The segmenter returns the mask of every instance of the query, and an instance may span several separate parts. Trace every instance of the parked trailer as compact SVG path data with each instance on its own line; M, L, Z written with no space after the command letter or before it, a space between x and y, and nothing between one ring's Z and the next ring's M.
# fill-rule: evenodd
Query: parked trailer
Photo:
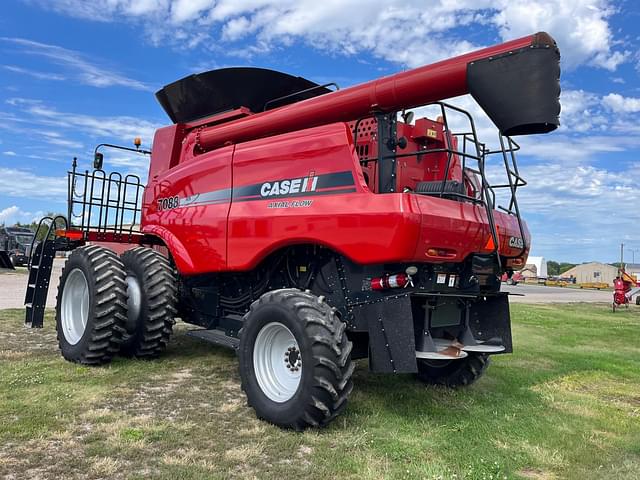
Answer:
M242 388L258 417L281 426L300 429L326 425L344 409L352 389L353 360L368 358L371 372L414 373L422 382L457 387L475 382L488 367L489 355L512 352L508 296L500 290L500 276L526 265L531 236L517 206L517 190L525 184L517 169L513 136L545 133L557 129L559 110L559 50L549 34L540 33L342 90L270 70L250 68L222 69L188 77L162 88L156 95L174 124L156 131L146 187L137 176L103 172L103 154L96 150L94 171L70 170L68 217L42 219L48 233L34 251L26 299L28 326L41 327L53 255L60 250L71 251L60 280L56 313L59 348L66 360L91 365L105 364L117 354L154 359L167 347L176 316L198 328L189 335L237 350ZM440 101L469 92L498 127L501 148L491 152L479 140L470 114ZM489 185L484 165L495 157L505 169L505 182ZM440 111L436 118L414 118L412 109L428 104ZM120 255L93 242L126 243L133 247ZM452 130L449 119L458 114L468 125L460 133ZM507 203L498 206L495 193L506 190Z

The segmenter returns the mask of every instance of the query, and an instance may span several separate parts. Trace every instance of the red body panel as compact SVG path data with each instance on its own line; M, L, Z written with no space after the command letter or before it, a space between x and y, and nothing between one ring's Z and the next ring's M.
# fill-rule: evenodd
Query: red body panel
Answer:
M270 253L283 246L303 243L323 245L343 254L359 264L438 261L461 262L471 253L482 252L490 235L484 207L476 204L408 193L375 194L366 184L348 125L337 123L231 146L196 156L185 154L180 164L151 182L145 192L143 210L143 232L156 235L164 240L171 252L181 273L187 275L209 272L250 270ZM316 190L287 196L261 197L260 191L270 192L276 182L299 180L301 185L310 178L321 178ZM495 216L499 228L502 254L510 256L520 252L508 246L508 236L519 236L517 219L496 211ZM158 210L158 199L174 197L187 200L177 208ZM429 248L446 248L454 253L445 259L429 258L426 253ZM323 180L337 174L341 183L323 187Z
M230 197L213 204L203 204L203 194L207 192L230 189L232 178L232 162L234 146L230 146L193 158L182 157L180 164L162 175L151 179L145 190L142 215L142 232L156 235L164 241L175 259L177 268L184 273L198 273L206 271L220 271L226 269L227 231L227 220L230 204ZM190 199L190 207L159 210L158 199L169 199L177 196L182 199ZM154 156L156 152L154 143Z

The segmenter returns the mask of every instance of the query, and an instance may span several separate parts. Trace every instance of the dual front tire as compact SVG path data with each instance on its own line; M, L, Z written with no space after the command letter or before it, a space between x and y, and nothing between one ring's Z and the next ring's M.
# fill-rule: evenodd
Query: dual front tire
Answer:
M56 314L56 324L59 347L64 358L70 361L87 365L97 365L107 363L118 353L143 358L155 358L165 349L170 336L176 310L176 281L171 267L167 259L154 250L141 246L128 251L120 258L111 250L95 245L90 245L75 249L68 259L62 273L58 290Z

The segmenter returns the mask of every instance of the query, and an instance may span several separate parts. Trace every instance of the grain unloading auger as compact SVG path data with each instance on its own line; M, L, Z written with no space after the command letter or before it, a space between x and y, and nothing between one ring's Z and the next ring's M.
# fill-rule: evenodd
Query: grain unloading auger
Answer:
M423 382L460 386L474 382L487 368L489 355L512 351L508 294L500 292L500 276L526 264L530 235L519 211L516 192L524 183L516 165L514 136L550 132L559 125L559 51L548 33L538 34L342 90L270 70L250 68L223 69L188 77L162 88L156 96L175 124L156 131L146 188L135 175L105 174L98 155L94 172L69 172L69 218L48 219L49 231L34 252L26 301L28 325L41 327L53 253L58 250L73 250L61 275L56 316L59 345L65 359L86 364L103 364L119 353L152 359L165 349L176 317L199 327L189 335L238 350L242 388L258 416L279 425L298 429L328 424L344 407L352 386L353 360L368 358L370 371L395 373L412 372ZM491 152L478 139L471 115L441 101L469 92L498 127L501 148ZM484 166L493 153L505 167L505 182L489 185ZM437 119L416 118L412 109L429 104L438 110ZM457 115L467 123L462 132L453 131L448 119ZM132 247L119 256L101 242Z

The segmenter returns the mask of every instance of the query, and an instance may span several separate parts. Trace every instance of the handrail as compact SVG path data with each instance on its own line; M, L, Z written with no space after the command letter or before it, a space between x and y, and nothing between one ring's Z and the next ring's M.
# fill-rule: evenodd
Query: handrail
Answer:
M445 196L476 203L480 203L484 205L491 235L494 245L494 252L501 263L499 251L499 238L493 210L499 209L517 218L520 234L523 241L523 247L517 256L502 256L506 258L515 258L520 256L527 250L525 231L516 196L518 188L527 184L520 174L517 165L515 154L521 147L509 137L499 134L500 150L489 150L485 144L478 141L477 132L474 120L470 113L463 109L443 102L435 102L424 106L439 106L444 126L445 147L374 156L359 161L363 164L406 157L421 156L439 153L446 153L447 159L439 191L433 193L441 198ZM474 198L470 196L453 192L446 192L446 186L454 156L461 158L463 177L471 172L477 174L480 178L480 185L475 187L481 198ZM498 153L502 154L507 177L507 183L491 185L487 179L486 170L486 161L489 156ZM459 113L466 117L469 127L469 131L455 133L450 130L447 117L447 110ZM496 190L502 188L508 188L511 195L507 208L500 206L496 206ZM360 124L363 120L375 117L371 115L357 119L353 128L353 142L357 153L358 146L358 132ZM467 167L467 160L473 160L478 162L478 169ZM454 138L458 138L458 148L453 148ZM462 141L462 149L459 148Z
M47 216L43 217L39 222L34 234L30 247L30 252L29 257L28 268L30 271L33 261L34 251L34 246L36 243L39 231L43 224L46 220L50 220L49 226L48 226L46 234L42 241L43 243L50 240L51 232L55 233L55 227L59 218L64 221L65 229L68 229L69 225L68 220L64 216L60 215L53 216L55 217ZM38 265L41 265L43 257L44 251L43 247L40 252L40 256L38 260ZM54 230L52 231L52 227Z
M68 208L69 224L82 231L85 239L91 229L101 234L112 232L119 235L131 235L135 233L134 227L140 218L142 193L144 187L139 176L132 174L123 175L118 172L112 172L108 174L102 169L86 170L82 172L77 172L75 158L73 168L68 173ZM130 223L126 228L125 222Z

